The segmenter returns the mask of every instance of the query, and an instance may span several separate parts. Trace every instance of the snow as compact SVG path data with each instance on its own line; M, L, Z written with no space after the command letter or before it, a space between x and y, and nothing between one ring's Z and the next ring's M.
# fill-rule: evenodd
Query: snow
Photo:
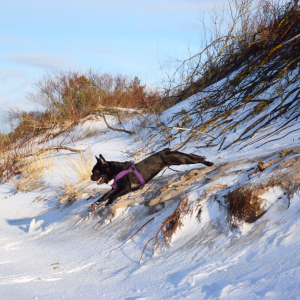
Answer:
M62 172L67 175L72 185L76 185L77 179L66 162L65 156L74 157L80 154L56 153L54 166L40 174L45 183L43 187L29 192L16 192L12 181L0 185L0 299L200 299L298 299L300 294L300 239L299 235L300 217L300 195L298 190L289 201L283 189L275 186L266 191L262 196L267 213L252 224L242 224L236 231L230 228L225 209L211 198L219 193L218 185L234 186L246 180L247 173L241 176L232 172L247 170L256 166L258 156L291 146L299 146L298 133L294 132L279 141L270 142L267 149L253 144L240 151L240 145L221 152L214 148L195 150L196 142L191 142L184 151L206 156L208 160L223 164L239 160L238 164L228 169L215 181L193 186L188 193L189 203L200 202L202 212L199 219L196 210L182 218L182 227L172 236L170 244L153 253L153 242L149 242L140 261L143 250L148 241L155 236L159 227L176 208L179 202L168 201L164 208L154 213L146 206L140 205L118 210L112 219L103 223L101 219L81 219L88 207L95 199L88 199L88 194L75 201L72 205L60 204L53 189L66 184ZM92 129L102 133L72 142L68 135L70 145L79 149L89 148L93 156L101 154L108 160L128 160L128 151L139 149L142 141L124 133L108 131L102 121L89 121L78 126L71 136ZM162 113L161 119L170 122L173 114L189 106L189 99ZM100 187L90 181L89 186L104 192L108 187L104 185ZM180 171L189 170L192 166L181 166L172 168ZM134 233L153 217L154 219L129 240ZM263 175L258 174L255 180L260 182L266 179ZM167 170L162 176L170 176L175 171ZM134 122L130 120L124 126L134 126ZM228 135L227 141L233 140L233 136ZM145 138L147 129L140 135ZM293 128L298 128L299 124L294 123ZM117 124L108 118L112 125ZM259 133L256 138L266 133ZM63 136L57 140L63 141Z

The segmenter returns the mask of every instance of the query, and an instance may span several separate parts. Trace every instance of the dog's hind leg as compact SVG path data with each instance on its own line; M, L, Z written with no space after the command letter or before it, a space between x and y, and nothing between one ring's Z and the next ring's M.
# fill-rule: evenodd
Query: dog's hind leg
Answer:
M194 154L187 154L177 151L164 151L164 153L163 158L168 165L173 165L190 164L194 164L201 163L207 166L212 166L213 164L214 163L205 160L206 157L205 156L201 156Z

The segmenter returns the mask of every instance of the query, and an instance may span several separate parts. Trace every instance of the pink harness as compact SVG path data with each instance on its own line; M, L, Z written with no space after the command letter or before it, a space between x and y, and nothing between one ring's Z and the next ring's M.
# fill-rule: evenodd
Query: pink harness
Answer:
M133 161L130 161L132 165L129 169L122 171L116 175L115 179L114 177L114 182L111 186L112 188L116 190L119 189L116 183L118 180L129 173L134 172L136 176L137 176L139 180L142 185L140 188L141 190L145 185L145 181L142 176L136 169L135 165Z

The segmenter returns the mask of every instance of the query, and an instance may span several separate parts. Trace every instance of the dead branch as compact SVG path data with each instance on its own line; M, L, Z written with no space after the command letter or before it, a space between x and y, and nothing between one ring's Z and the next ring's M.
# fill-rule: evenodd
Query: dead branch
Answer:
M199 149L212 147L219 146L216 144L207 144L204 146L195 146L196 149Z
M124 129L114 128L109 125L103 112L102 107L103 106L99 105L100 111L104 121L107 127L111 130L120 132L124 132L131 135L132 134L134 134L134 132L130 131Z
M218 150L219 152L222 147L226 139L226 136L225 136L222 141Z
M149 220L143 225L132 235L122 244L117 248L115 249L118 250L124 245L131 239L144 227L149 223L154 220L154 217Z
M70 125L65 128L60 130L56 133L51 133L51 131L53 128L59 124L53 124L52 127L48 128L48 129L50 132L48 132L43 140L40 141L39 144L46 143L48 140L53 139L71 130L71 128L75 126L79 122L75 121L70 124Z
M295 36L289 40L281 44L284 45L285 45L291 42L300 37L300 34L299 34Z
M174 147L172 150L177 150L177 151L183 148L194 136L194 134L191 134L184 142Z
M80 150L64 146L54 146L50 147L47 148L43 149L42 149L34 153L31 153L19 156L18 159L19 160L20 160L27 157L33 156L37 156L48 151L59 150L65 150L73 152L80 153L84 151L85 150Z
M139 265L141 263L144 252L146 248L150 241L151 241L157 237L152 237L154 238L149 239L145 245L142 252L139 262Z
M205 132L198 130L186 128L175 127L171 127L172 129L179 130L183 130L196 132L201 134L206 135L214 139L215 139L215 137Z
M176 139L178 137L173 137L167 140L167 141L163 143L163 146L165 146L171 142L172 141Z
M152 112L155 119L160 128L162 133L167 141L168 139L168 134L166 134L166 129L162 127L162 125L158 118L157 117L154 109L152 109Z
M293 130L289 132L283 136L282 137L270 140L260 145L255 148L256 149L266 144L274 141L279 140L285 137L291 133L296 131L300 130L300 128Z
M247 1L237 9L237 16L233 18L232 27L227 36L215 35L215 40L207 44L207 61L201 61L201 52L183 61L172 76L170 84L169 95L172 90L177 103L195 94L191 108L187 111L183 110L174 115L171 121L180 121L192 115L197 116L194 119L192 129L197 129L200 133L207 132L216 133L217 138L221 137L219 150L228 148L238 143L251 139L258 132L266 128L280 118L287 120L285 125L299 119L300 103L300 89L297 83L300 78L299 63L300 29L299 25L300 13L300 7L298 3L293 6L278 5L273 15L264 23L260 24L260 18L256 19L256 14L251 14L247 6L251 2ZM246 125L238 136L226 146L222 143L227 132L234 131L246 122ZM255 27L237 28L239 18L244 18L243 9L250 13L248 17ZM194 134L186 136L176 148L181 148L194 138ZM257 13L263 16L267 12L262 4ZM265 135L256 140L252 139L251 143L257 143L260 139L265 139ZM189 130L176 127L169 127L180 130ZM175 79L181 81L176 85ZM268 99L264 98L267 93Z

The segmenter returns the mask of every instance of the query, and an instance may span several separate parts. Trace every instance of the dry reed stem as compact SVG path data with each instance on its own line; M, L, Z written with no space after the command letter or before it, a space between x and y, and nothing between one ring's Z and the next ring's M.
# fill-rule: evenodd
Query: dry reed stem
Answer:
M90 178L92 169L94 164L93 161L93 156L91 152L92 151L86 151L88 152L80 153L75 157L71 157L65 156L68 165L75 173L78 177L78 183Z
M157 250L160 245L164 242L166 247L169 242L172 235L176 230L176 229L181 227L182 225L181 218L191 211L190 210L190 205L188 205L188 199L186 199L179 203L179 204L176 209L163 223L159 228L155 236L148 240L143 249L140 259L139 264L142 260L142 259L144 252L147 247L148 244L153 240L154 240L153 251L153 253ZM159 236L162 232L162 236L159 240Z
M132 235L123 243L117 248L114 250L118 250L124 245L131 239L143 228L149 223L154 220L154 217L149 220L143 225Z
M43 153L48 151L59 150L66 150L68 151L80 153L84 151L85 150L80 150L64 146L53 146L44 149L40 149L40 150L34 153L30 153L23 155L22 154L19 158L18 156L18 160L22 160L20 159L25 158L31 156L37 156Z
M44 154L32 157L28 157L26 158L20 171L24 177L30 176L32 174L36 172L48 170L53 166L54 162L54 160L53 155L47 155L47 156L43 153Z
M152 238L148 240L143 249L139 262L139 265L141 263L144 252L146 250L147 246L149 243L150 242L154 239L156 238L154 237L152 237Z

